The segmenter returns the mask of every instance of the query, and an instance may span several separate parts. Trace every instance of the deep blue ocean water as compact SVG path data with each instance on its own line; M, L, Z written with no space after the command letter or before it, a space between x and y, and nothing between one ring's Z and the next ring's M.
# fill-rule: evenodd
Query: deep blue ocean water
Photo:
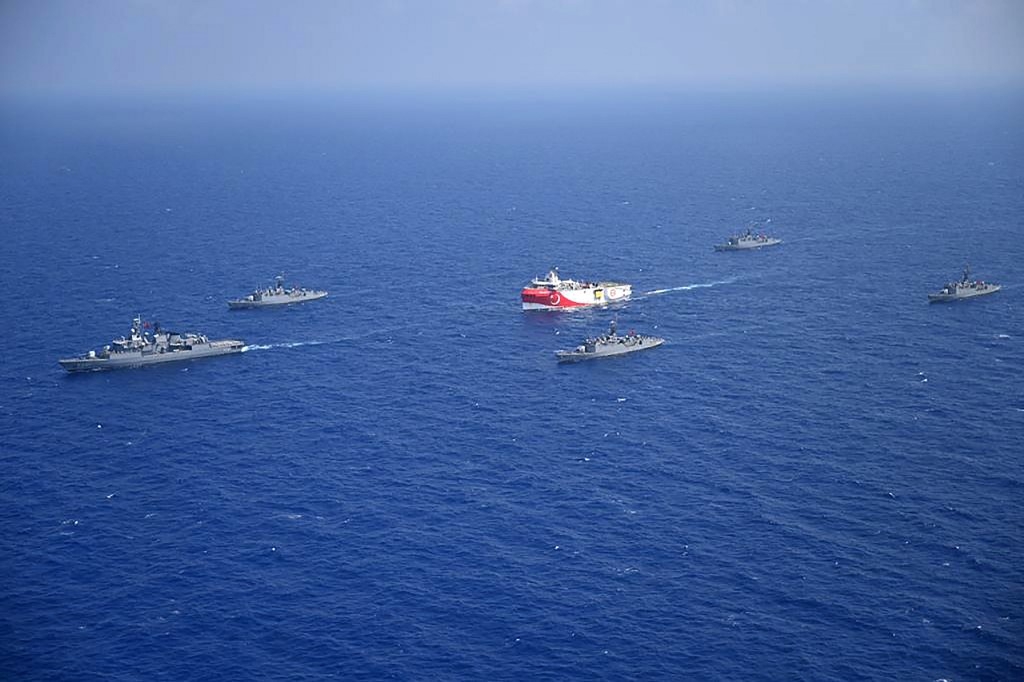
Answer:
M5 102L0 117L0 315L4 341L0 377L0 676L4 679L420 679L1011 680L1024 678L1024 97L976 93L959 95L589 96L523 99L344 98ZM174 328L245 339L253 348L240 356L129 371L66 377L55 361L124 334L136 312ZM614 310L528 314L519 310L518 289L553 264L567 276L629 280L637 297ZM624 359L559 367L551 354L605 328L614 315L621 326L666 336L666 347ZM332 292L324 302L285 310L231 312L224 302L279 274ZM967 260L978 277L1005 284L1000 294L964 303L929 306L925 295L958 275ZM758 220L786 243L757 253L714 253L710 245Z

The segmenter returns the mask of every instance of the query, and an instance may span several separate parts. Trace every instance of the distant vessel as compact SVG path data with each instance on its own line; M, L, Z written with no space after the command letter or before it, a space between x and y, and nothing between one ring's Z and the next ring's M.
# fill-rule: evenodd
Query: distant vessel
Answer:
M744 234L730 237L724 244L716 244L713 248L717 251L732 251L757 249L782 243L782 240L762 233L755 235L750 227Z
M666 341L662 338L644 335L631 331L625 335L618 335L616 322L613 321L607 334L596 338L587 339L573 350L565 351L556 351L556 356L559 362L575 362L592 359L618 356L658 347Z
M205 335L189 333L181 334L160 329L159 324L144 323L138 315L133 321L130 338L115 339L100 351L90 351L82 356L59 360L60 365L69 372L81 372L133 367L176 361L238 353L244 349L244 342L240 340L209 340Z
M522 289L521 296L523 310L549 310L603 305L626 300L631 296L631 285L617 282L587 282L560 278L557 267L551 269L544 279L536 278L527 286Z
M280 306L317 300L327 296L329 292L321 290L310 290L303 288L285 288L283 276L277 276L273 286L262 289L258 289L246 297L239 299L230 300L228 304L230 309L241 309Z
M993 293L1001 289L1001 285L983 282L979 280L971 281L969 265L966 265L960 281L948 283L943 289L936 293L927 295L930 302L946 302L966 299Z

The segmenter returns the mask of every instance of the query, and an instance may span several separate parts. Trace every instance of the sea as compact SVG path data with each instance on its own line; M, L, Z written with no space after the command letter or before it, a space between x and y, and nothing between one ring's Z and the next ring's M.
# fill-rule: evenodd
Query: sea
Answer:
M0 680L1022 680L1024 668L1024 92L777 92L754 94L664 92L240 94L5 99L0 108ZM124 336L136 314L172 329L246 341L239 355L132 370L67 376L56 362ZM564 277L631 282L633 299L611 308L524 313L519 289L554 265ZM611 323L668 339L663 347L622 358L559 366L553 353L604 331ZM280 275L296 285L330 290L326 300L277 310L230 311L225 303ZM995 296L931 306L926 295L958 277L967 263L975 278L1004 285ZM745 253L715 253L712 245L749 227L784 239L778 247Z

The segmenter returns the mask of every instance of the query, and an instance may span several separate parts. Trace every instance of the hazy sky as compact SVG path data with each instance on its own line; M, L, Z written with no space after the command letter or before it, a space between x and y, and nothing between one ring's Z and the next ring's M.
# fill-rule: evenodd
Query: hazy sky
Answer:
M1024 0L275 0L0 0L0 92L37 91L49 92L405 88L525 88L651 85L671 88L738 89L844 85L937 87L1024 85Z

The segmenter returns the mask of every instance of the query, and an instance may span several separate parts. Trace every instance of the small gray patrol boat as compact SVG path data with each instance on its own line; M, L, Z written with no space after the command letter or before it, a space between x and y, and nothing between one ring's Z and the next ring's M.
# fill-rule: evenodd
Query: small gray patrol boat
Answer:
M329 295L327 291L293 287L286 288L284 284L284 277L279 275L272 286L256 290L251 294L243 298L228 301L229 309L245 309L277 306L308 302L323 298Z
M587 339L573 350L555 352L558 362L575 362L592 359L618 356L658 347L664 343L666 339L634 333L632 330L625 335L618 335L616 322L612 321L608 333L599 337Z
M181 334L160 329L159 323L152 324L143 322L140 315L133 319L130 337L116 339L99 351L92 350L81 356L59 360L60 365L69 372L83 372L134 367L199 358L238 353L242 352L245 346L242 340L210 340L205 335L190 333Z
M950 282L939 292L928 295L929 302L948 302L966 299L993 293L1001 289L1001 285L970 279L970 267L966 265L961 278L958 282Z
M736 251L756 249L781 244L782 240L763 233L755 234L750 227L744 234L729 237L725 243L714 245L715 251Z

